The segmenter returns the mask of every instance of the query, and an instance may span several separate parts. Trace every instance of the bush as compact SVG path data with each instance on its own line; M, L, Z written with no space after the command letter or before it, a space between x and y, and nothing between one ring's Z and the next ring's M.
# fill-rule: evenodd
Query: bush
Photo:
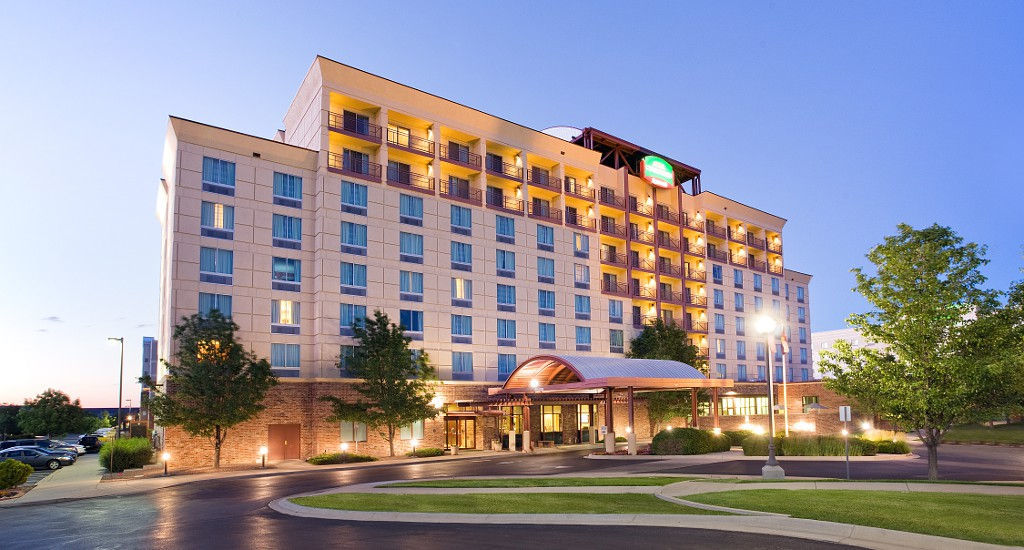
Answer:
M18 461L11 459L6 459L0 462L0 490L11 489L25 483L30 475L33 471L33 467Z
M754 434L747 430L727 430L722 432L722 434L728 437L732 446L742 446L743 442L747 438Z
M378 460L377 458L367 455L348 453L323 453L310 457L306 462L316 465L340 464L366 462L370 462Z
M802 435L786 437L780 436L775 437L775 450L777 456L844 456L846 452L844 438L835 436L807 436ZM768 440L766 436L753 435L743 441L744 454L748 456L764 456L768 454L767 447ZM877 454L877 446L874 442L860 438L850 437L850 456L868 456Z
M910 449L909 445L904 441L884 441L877 441L877 452L880 454L910 454Z
M616 436L615 438L615 442L619 443L628 441L626 437L622 436Z
M744 439L741 443L745 456L766 456L768 453L768 441L766 436L756 435L751 435ZM775 444L776 454L781 456L782 442L783 437L775 437Z
M651 454L660 455L687 455L726 451L730 449L731 443L729 438L723 435L717 436L710 431L693 428L677 428L670 430L663 430L654 436L651 446Z
M406 453L407 456L414 457L430 457L441 456L444 454L444 450L440 448L426 447L417 448L413 451Z
M127 438L117 439L104 444L100 449L99 456L101 466L112 472L120 472L130 468L140 468L153 461L154 452L147 438L139 438ZM110 465L110 455L113 450L114 464Z

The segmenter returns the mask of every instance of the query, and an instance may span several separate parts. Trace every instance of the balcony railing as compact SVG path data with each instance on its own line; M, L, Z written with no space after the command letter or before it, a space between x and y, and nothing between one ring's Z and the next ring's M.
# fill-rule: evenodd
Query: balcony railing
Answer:
M523 169L512 164L506 163L502 161L495 160L488 158L486 165L486 169L488 173L503 177L517 181L521 181L523 176Z
M433 157L435 148L435 142L428 139L401 132L393 128L388 128L386 138L387 142L390 147L395 147L428 156Z
M505 211L516 214L523 214L523 210L524 204L522 200L505 197L501 195L495 195L487 194L486 201L488 207Z
M627 263L627 258L625 254L621 253L608 251L601 251L601 262L605 264L623 267L626 267Z
M707 248L707 257L710 259L717 260L723 262L727 262L729 255L726 251L715 248Z
M580 184L575 180L569 180L567 179L564 184L564 191L569 195L585 199L593 202L595 198L595 191Z
M705 307L707 306L707 297L705 296L695 295L691 293L686 300L686 304L694 306Z
M755 248L763 250L766 248L766 240L758 238L748 232L746 239L747 244Z
M726 228L718 226L714 224L708 223L706 227L707 232L709 235L725 239L728 233Z
M615 207L621 209L625 209L625 203L623 197L617 197L612 190L606 188L602 188L599 194L599 202L604 205Z
M647 325L654 325L657 321L657 316L649 315L633 314L633 323L634 327L641 327Z
M658 262L657 269L659 273L670 276L677 277L682 277L682 269L680 265L675 265L668 262Z
M560 225L562 222L561 211L546 206L537 208L532 204L527 204L528 212L529 217L543 220Z
M709 347L705 346L700 346L702 347L698 347L698 357L704 359L708 359L709 355Z
M782 253L782 244L780 243L769 242L767 246L768 250L775 253L780 254Z
M433 194L435 189L434 179L424 175L389 167L387 171L387 183L392 186L409 188L421 192Z
M479 206L482 202L482 191L472 188L467 185L454 185L449 182L442 181L440 187L440 193L442 197Z
M748 256L748 267L754 270L765 272L767 267L766 261L758 260L751 256Z
M591 231L596 231L596 219L590 218L578 214L572 214L567 210L565 214L565 225L574 227Z
M708 332L708 322L692 321L688 321L685 325L685 330L689 332L704 333ZM706 354L707 348L703 348Z
M600 230L602 234L609 235L625 239L626 234L626 227L617 224L613 221L609 220L602 220L600 226Z
M367 122L350 115L348 117L343 113L328 112L328 126L330 130L360 138L372 142L377 143L381 142L382 131L381 126Z
M773 264L769 264L768 269L768 271L774 274L782 274L783 270L782 266L777 265Z
M654 288L647 285L639 284L631 285L631 295L635 298L655 300L656 298L656 292Z
M685 212L682 216L682 222L684 226L690 229L697 231L704 231L704 221L698 221L690 217Z
M631 240L636 241L642 243L653 245L655 241L655 237L653 233L646 231L636 230L630 229L630 236Z
M602 281L602 291L605 293L625 297L629 296L628 283L604 280L606 281Z
M534 168L529 171L529 176L528 185L545 189L558 193L561 192L561 179L551 176L546 172Z
M659 289L658 295L660 300L673 303L683 303L683 295L681 292L670 289Z
M685 279L701 282L706 282L706 271L688 270L685 274Z
M459 149L452 149L446 144L439 145L440 158L445 161L479 171L481 168L481 156L471 152Z
M687 240L682 241L683 248L683 252L693 255L699 256L703 256L707 253L705 247L696 245Z
M659 247L677 251L680 250L680 240L672 237L666 234L659 234L657 239Z
M741 256L736 253L730 253L729 258L730 263L733 265L745 267L748 265L746 260L747 256L745 255Z
M348 175L362 179L379 183L381 180L381 173L382 169L381 165L371 162L355 162L347 161L343 155L335 153L328 153L328 170L339 174Z
M629 210L638 214L645 215L643 216L653 217L653 209L645 203L638 201L630 201Z
M655 209L655 215L658 220L664 221L678 225L680 221L678 213L663 205L658 205Z
M741 232L737 230L730 227L728 230L728 237L731 241L739 243L746 243L746 238L747 232Z

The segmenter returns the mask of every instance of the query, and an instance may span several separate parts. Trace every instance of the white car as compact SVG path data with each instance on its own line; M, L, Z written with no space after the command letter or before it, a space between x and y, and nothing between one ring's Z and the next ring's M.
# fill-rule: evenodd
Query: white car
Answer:
M95 433L104 437L105 437L114 429L109 427L103 427L105 428L100 428L95 431L94 433Z

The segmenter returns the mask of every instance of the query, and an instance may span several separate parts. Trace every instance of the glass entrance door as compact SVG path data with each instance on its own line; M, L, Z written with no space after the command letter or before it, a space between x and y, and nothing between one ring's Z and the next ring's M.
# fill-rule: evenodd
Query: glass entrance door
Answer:
M452 418L446 418L446 443L449 448L470 449L476 448L476 433L475 418Z

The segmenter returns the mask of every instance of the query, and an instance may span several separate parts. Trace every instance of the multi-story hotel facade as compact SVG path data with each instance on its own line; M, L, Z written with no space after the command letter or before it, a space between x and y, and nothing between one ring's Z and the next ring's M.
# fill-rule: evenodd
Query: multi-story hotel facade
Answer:
M623 356L632 337L657 318L682 325L708 361L710 377L748 381L764 380L768 354L775 353L776 379L812 381L808 286L811 276L785 267L783 218L702 189L700 170L591 127L556 137L321 57L315 59L272 140L172 117L168 125L157 207L163 233L158 356L171 358L173 325L184 316L219 308L240 326L238 337L258 355L269 358L276 374L288 383L345 384L344 358L353 345L351 323L379 309L404 326L415 348L425 350L445 386L467 395L501 383L524 359L541 354ZM783 324L790 351L767 350L753 331L753 316L769 313Z

